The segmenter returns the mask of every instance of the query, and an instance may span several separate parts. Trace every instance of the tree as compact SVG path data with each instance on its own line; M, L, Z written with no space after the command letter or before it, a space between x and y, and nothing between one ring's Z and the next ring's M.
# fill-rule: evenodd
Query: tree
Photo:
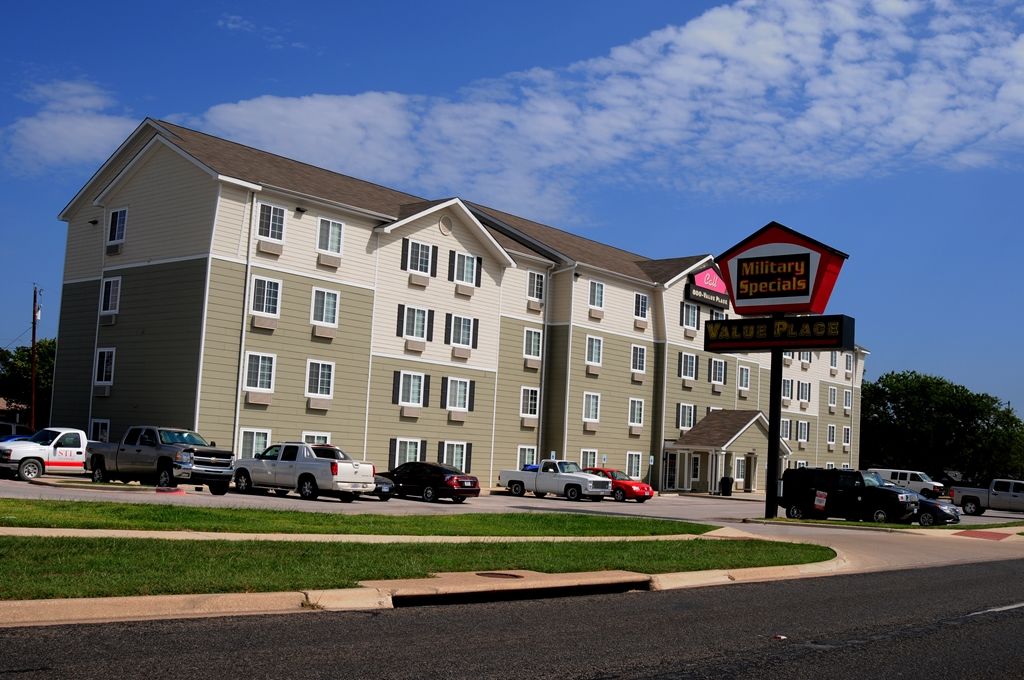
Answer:
M1024 470L1024 424L1009 405L988 394L976 393L942 378L909 371L882 375L877 382L865 382L862 389L862 433L861 456L862 467L879 467L921 470L937 476L946 470L958 470L969 478L981 480L1003 476L1020 477Z
M23 412L25 423L30 422L31 392L31 346L22 346L12 350L0 350L0 397L6 401L10 409ZM46 425L49 416L52 393L52 383L56 345L56 339L43 339L37 341L35 346L36 358L36 426L41 427Z

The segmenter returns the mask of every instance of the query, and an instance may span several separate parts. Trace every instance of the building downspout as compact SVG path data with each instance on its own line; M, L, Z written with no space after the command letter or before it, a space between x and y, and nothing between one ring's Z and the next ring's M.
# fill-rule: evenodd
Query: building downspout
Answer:
M241 328L239 343L238 375L235 399L235 414L232 437L232 450L236 458L241 458L240 411L245 372L245 351L247 332L248 304L250 299L252 260L253 227L255 215L256 192L250 190L248 233L246 244L244 297L242 301Z

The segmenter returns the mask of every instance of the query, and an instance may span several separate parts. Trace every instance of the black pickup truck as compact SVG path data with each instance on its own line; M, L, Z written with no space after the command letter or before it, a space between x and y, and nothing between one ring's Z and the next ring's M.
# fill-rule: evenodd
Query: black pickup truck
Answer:
M786 516L793 519L839 517L851 520L867 520L881 523L890 522L913 522L920 503L918 495L905 489L884 486L876 474L851 470L812 468L796 468L787 470L783 473L783 490L779 502L786 512Z

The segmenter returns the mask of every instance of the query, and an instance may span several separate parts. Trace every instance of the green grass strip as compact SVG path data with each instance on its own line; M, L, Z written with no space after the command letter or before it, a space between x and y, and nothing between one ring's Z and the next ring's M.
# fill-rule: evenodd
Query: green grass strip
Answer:
M153 539L105 539L0 537L0 564L4 564L4 575L0 582L0 599L37 599L197 593L262 592L355 587L360 580L414 578L440 572L522 569L551 573L620 569L652 574L700 570L802 564L832 559L834 551L814 545L751 541L713 540L582 543L359 544L239 541L172 541Z
M678 521L573 513L505 513L395 516L386 515L326 513L229 507L192 507L183 505L0 499L0 526L102 529L173 530L217 532L469 536L644 536L705 533L715 526Z

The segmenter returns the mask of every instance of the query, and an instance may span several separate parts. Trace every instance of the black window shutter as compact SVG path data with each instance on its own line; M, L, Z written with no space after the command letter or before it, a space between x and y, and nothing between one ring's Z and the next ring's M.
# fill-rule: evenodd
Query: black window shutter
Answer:
M700 305L696 305L697 312L696 315L696 327L699 331L700 327L701 309Z
M433 341L434 310L432 310L428 310L427 321L427 341Z
M708 360L708 382L712 382L712 375L713 359L709 357Z
M680 320L679 325L684 327L685 323L685 312L686 302L680 302Z
M476 270L475 283L476 287L480 287L482 280L482 270L483 258L479 256L476 259Z
M401 270L405 271L408 270L408 261L409 241L407 238L403 238L402 241L401 264Z
M469 383L468 398L468 410L473 412L475 401L475 380L471 380Z
M479 320L475 318L472 321L473 326L472 329L472 339L471 348L476 349L478 345L478 340Z
M682 425L682 412L683 404L679 403L676 410L676 429L681 429Z
M389 470L393 470L396 466L397 460L397 438L391 438L389 442Z
M699 378L699 357L695 355L694 360L694 375L693 377L695 380Z
M449 251L448 272L448 281L454 281L455 266L456 260L456 253L453 249Z
M728 384L728 364L727 362L723 362L723 384Z
M437 273L438 248L436 245L431 247L431 277L436 277Z
M423 384L422 399L421 403L424 407L429 405L430 379L430 374L425 374L423 378Z
M400 371L393 371L393 381L392 404L398 404L400 395L401 373Z
M451 344L452 317L452 313L446 313L445 318L444 344Z
M427 440L423 439L420 443L419 456L419 461L422 462L426 461Z
M677 372L680 379L683 375L683 361L684 357L682 352L678 352L678 365Z
M440 407L443 409L447 408L448 392L448 377L442 377L441 388Z
M464 472L469 473L471 469L472 451L472 443L467 443L465 450L465 463Z
M437 463L444 463L444 451L445 445L444 441L439 441L437 451Z
M402 303L398 307L398 313L396 333L397 337L404 337L405 315L405 307Z

